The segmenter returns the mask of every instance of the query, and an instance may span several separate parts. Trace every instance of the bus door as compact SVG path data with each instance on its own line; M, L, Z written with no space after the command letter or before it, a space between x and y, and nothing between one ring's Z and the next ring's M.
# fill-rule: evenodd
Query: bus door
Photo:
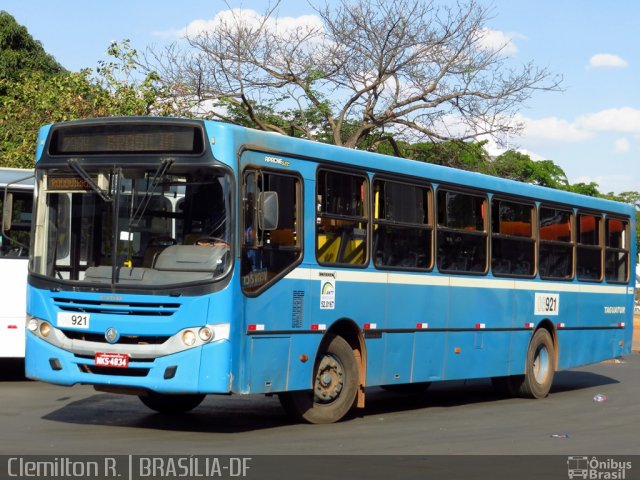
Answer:
M306 336L301 334L310 327L305 324L305 302L307 282L295 269L302 259L302 223L303 199L302 178L292 169L263 168L266 158L273 158L257 152L244 152L241 163L248 166L242 170L240 177L241 204L239 209L240 268L240 281L244 296L245 331L247 335L246 356L246 376L239 388L253 392L266 392L309 388L313 360L303 363L299 359L304 353L313 358L304 344ZM279 159L281 165L292 165L289 161Z

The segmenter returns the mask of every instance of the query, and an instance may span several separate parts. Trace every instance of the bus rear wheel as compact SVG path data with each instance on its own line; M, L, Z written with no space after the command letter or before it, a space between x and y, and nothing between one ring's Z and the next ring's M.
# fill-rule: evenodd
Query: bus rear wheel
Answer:
M548 396L554 377L554 367L555 349L552 337L548 330L541 328L535 332L530 341L527 353L525 367L525 374L501 377L495 377L491 379L493 387L498 394L506 397L519 396L539 399Z
M553 340L548 330L540 327L534 334L530 342L527 354L525 374L521 385L519 391L522 396L533 398L543 398L547 396L551 388L554 376L554 363L555 353Z
M178 414L187 412L197 407L204 399L207 396L203 394L162 394L154 392L149 392L146 394L138 396L142 403L149 408L157 412L165 414Z
M336 422L343 418L351 409L355 403L358 385L358 365L351 346L341 336L332 336L327 338L316 359L313 378L314 382L313 390L284 392L279 394L279 399L286 412L295 418L314 424L323 424Z

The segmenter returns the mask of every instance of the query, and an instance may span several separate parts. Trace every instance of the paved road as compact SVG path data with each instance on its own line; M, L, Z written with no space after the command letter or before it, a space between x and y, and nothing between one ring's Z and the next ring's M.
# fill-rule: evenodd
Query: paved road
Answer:
M640 454L640 354L634 353L621 363L604 363L558 373L550 396L544 400L497 399L488 381L448 382L434 386L423 395L403 395L372 389L368 392L366 409L354 419L331 425L293 424L284 414L276 397L253 396L209 397L195 411L180 417L167 417L152 413L134 397L98 393L86 385L67 388L10 378L0 380L0 454L172 454L177 453L231 455L290 454L586 454L627 455ZM609 397L605 403L595 403L592 398L600 392Z

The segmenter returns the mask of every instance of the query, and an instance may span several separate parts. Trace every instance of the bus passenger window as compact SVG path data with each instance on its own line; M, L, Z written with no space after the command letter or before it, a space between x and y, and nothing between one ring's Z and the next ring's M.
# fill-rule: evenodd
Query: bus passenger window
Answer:
M437 232L437 265L439 270L455 273L485 273L487 268L487 234L485 224L486 199L482 196L455 192L439 189L437 195L437 215L438 219Z
M605 260L605 277L608 282L617 283L625 283L628 281L629 269L629 243L628 239L629 233L628 222L624 220L612 218L607 218L605 225L605 243L606 247Z
M402 269L429 269L432 265L432 228L429 217L430 190L426 187L411 185L397 182L376 180L374 184L373 206L374 210L373 231L373 245L374 265L379 268Z
M578 214L577 231L577 242L576 275L579 281L601 281L602 277L602 246L600 242L601 222L601 217L596 215L584 214Z
M491 261L493 274L500 276L533 276L535 272L535 243L532 226L533 216L533 206L495 199L493 199L491 212L492 218L492 257Z
M366 176L322 170L318 172L316 197L317 201L316 211L316 258L320 264L364 265L367 261L367 230L368 220L366 196Z
M568 280L573 278L573 254L572 223L573 214L569 211L545 207L541 207L539 211L539 237L540 241L539 252L539 270L541 278Z

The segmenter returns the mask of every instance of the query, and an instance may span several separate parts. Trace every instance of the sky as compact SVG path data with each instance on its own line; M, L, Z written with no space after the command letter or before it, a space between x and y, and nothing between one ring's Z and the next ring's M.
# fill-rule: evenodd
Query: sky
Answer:
M571 182L596 182L602 192L640 191L640 49L638 45L638 22L640 18L640 2L631 0L477 0L491 8L492 14L486 25L494 37L508 43L504 51L513 62L535 64L563 77L563 92L538 92L523 106L518 118L526 127L521 135L507 138L509 147L518 148L537 159L551 159L563 169ZM73 71L96 67L99 61L106 59L106 50L111 42L129 38L132 46L141 51L150 46L160 46L172 40L193 22L210 20L227 8L244 8L264 12L267 1L239 0L112 0L97 2L82 0L0 0L0 9L8 12L66 68ZM281 0L279 16L296 18L315 13L306 0Z

